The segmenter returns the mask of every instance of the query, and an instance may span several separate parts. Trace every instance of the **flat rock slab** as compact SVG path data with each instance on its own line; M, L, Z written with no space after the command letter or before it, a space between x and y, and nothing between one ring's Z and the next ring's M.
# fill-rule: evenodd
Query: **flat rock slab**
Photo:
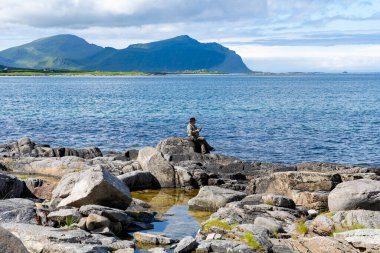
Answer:
M108 218L110 221L115 222L120 222L124 226L128 226L134 219L126 212L122 210L117 209L98 205L84 205L86 206L82 206L79 210L80 213L85 216L89 216L91 214L95 214L103 216Z
M59 202L58 207L65 206L70 206L79 207L84 205L95 204L112 207L125 210L130 204L132 200L130 192L127 186L113 175L105 168L98 165L82 172L76 172L65 175L58 184L56 188L53 192L53 199Z
M12 222L21 223L25 223L36 224L36 218L35 203L31 200L19 198L14 198L12 199L0 200L0 223Z
M108 253L113 249L109 246L103 245L103 240L101 239L106 237L94 237L88 232L78 229L62 229L35 225L14 223L6 223L2 224L4 228L11 232L19 238L30 252L48 252L71 253L88 253L92 252L99 253Z
M133 235L136 241L144 244L161 245L169 245L174 243L177 241L163 235L150 233L137 232L133 234Z
M234 201L238 201L242 199L247 196L247 194L240 192L232 190L222 188L215 186L203 186L200 190L197 196L189 200L188 203L189 207L195 209L200 210L204 210L215 211L229 203Z
M380 250L380 229L355 229L357 230L352 230L344 232L339 233L335 233L334 236L335 238L342 239L350 243L355 247L360 248L364 248L369 252L379 252Z
M328 197L328 206L330 211L338 211L349 210L362 209L369 210L380 211L380 181L371 180L365 179L359 179L361 180L350 181L339 184L333 191L331 191Z
M275 244L275 248L279 248L281 246L285 247L291 251L289 252L306 253L358 253L362 252L355 248L350 244L348 242L329 237L316 236L316 237L309 238L301 237L296 240L292 239L271 240ZM282 253L282 251L278 251Z
M67 222L68 219L71 219L72 222L77 223L82 217L82 216L76 208L71 208L73 209L62 209L55 211L51 212L46 216L50 219L56 221L63 222Z
M234 241L230 240L208 240L206 241L201 241L198 246L196 250L197 253L210 252L227 253L238 253L242 252L251 253L257 252L255 250L251 248L247 245L241 242Z

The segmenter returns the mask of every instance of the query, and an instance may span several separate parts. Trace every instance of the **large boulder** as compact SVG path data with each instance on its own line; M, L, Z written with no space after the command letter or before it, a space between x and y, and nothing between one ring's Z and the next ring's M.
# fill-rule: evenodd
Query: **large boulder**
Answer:
M332 232L334 228L334 223L331 218L324 215L318 215L312 222L311 227L313 231L314 232L319 235L325 236L329 236Z
M334 226L341 227L351 227L358 224L365 226L367 228L380 228L380 212L378 211L364 210L350 210L346 211L339 211L334 214L331 218L334 223L337 224Z
M360 180L350 181L340 184L329 194L328 199L328 206L330 211L338 211L347 210L362 209L369 210L380 211L380 181L362 179Z
M23 197L22 196L24 192L25 184L25 183L14 176L5 174L0 172L0 199L15 198Z
M5 253L28 253L28 251L25 247L20 240L11 233L0 226L0 252Z
M160 185L156 178L148 171L133 171L121 175L117 177L119 179L125 183L129 188L131 190L138 190L151 189L155 189L160 187Z
M206 186L201 188L197 196L189 200L188 203L189 207L195 209L202 210L215 211L229 203L234 201L238 201L246 197L246 194L241 192L236 191L222 188L215 186Z
M124 183L114 176L106 169L100 166L97 166L90 169L88 169L82 172L76 172L65 175L58 184L56 188L53 192L53 199L52 203L56 203L57 207L66 206L70 206L79 207L83 205L96 204L111 207L122 209L127 209L132 200L129 189Z
M36 218L35 203L28 199L16 198L10 199L0 200L0 223L7 223L11 222L18 223L25 223L36 224Z
M336 185L342 182L341 178L339 174L328 174L313 172L301 172L291 171L289 172L280 172L274 173L268 176L261 177L251 180L246 190L249 194L257 194L268 193L284 195L294 200L297 205L301 205L307 208L318 209L327 209L327 198L330 191L336 187Z
M197 150L197 148L194 142L187 139L179 138L167 138L169 139L164 139L160 141L157 147L157 150L162 153L164 158L169 161L176 162L190 160L200 160L202 159L202 155L200 153L199 146Z
M141 166L143 171L147 171L151 173L156 179L159 183L161 188L176 188L176 173L174 167L164 158L160 152L156 149L152 147L146 147L139 151L137 160Z

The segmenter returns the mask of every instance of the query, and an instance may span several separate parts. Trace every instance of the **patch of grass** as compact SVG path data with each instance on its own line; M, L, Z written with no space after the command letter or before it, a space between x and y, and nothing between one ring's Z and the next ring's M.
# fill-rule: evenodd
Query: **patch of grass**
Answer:
M257 242L255 238L252 234L252 233L247 232L242 236L241 240L245 242L252 248L258 251L264 251L263 247Z
M332 235L336 233L346 232L347 231L361 229L366 229L367 227L361 224L353 224L352 226L340 228L341 229L335 229L332 231Z
M375 229L380 229L380 226L376 226L378 227L375 227Z
M207 230L212 227L216 227L224 230L230 230L234 227L226 223L219 220L212 220L208 222L202 226L202 230Z
M67 216L65 220L66 221L61 221L59 220L57 221L58 225L58 227L62 227L66 226L71 227L75 222L75 220L73 216L71 215L69 216Z
M74 172L81 172L83 170L81 168L78 168L74 169Z
M267 200L263 203L265 204L273 206L273 201L270 199Z
M327 211L323 212L317 215L319 216L323 215L331 218L331 217L335 215L335 212L332 212Z
M75 220L73 216L71 215L69 216L67 216L65 222L66 225L69 226L73 225L75 222Z
M291 237L292 239L297 240L298 238L298 236L294 234L292 234Z
M306 225L305 226L305 221L306 220L303 219L299 220L296 224L296 232L300 234L304 234L303 235L308 233L308 229Z
M58 167L60 170L65 170L69 168L65 165L62 165Z
M273 232L274 237L278 239L279 238L278 231L276 228Z
M30 177L27 175L20 175L19 178L24 181L28 179Z

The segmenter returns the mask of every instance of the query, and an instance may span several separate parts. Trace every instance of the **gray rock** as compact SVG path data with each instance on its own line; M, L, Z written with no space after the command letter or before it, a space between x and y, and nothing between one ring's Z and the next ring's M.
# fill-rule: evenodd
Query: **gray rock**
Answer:
M111 230L109 227L99 227L101 228L96 228L92 230L90 230L92 234L99 234L107 236L115 236L115 235Z
M3 146L3 150L0 155L2 156L11 157L52 157L75 156L80 157L85 159L89 159L97 157L102 156L100 149L95 147L91 148L81 149L75 149L62 147L52 148L48 145L40 145L33 142L28 138L24 137L18 141L2 145Z
M148 250L149 252L154 253L167 253L168 251L167 252L165 248L155 247L157 248L152 248Z
M328 196L328 205L330 211L338 211L360 209L380 211L380 181L362 179L360 180L350 181L339 184Z
M69 209L60 209L56 211L50 212L47 216L50 220L59 221L57 222L62 222L66 223L69 219L74 223L78 223L82 217L82 216L76 208L73 208Z
M32 200L17 198L12 199L0 200L0 223L7 223L11 222L18 223L25 223L36 224L36 217L35 204Z
M319 235L325 236L329 236L332 232L334 228L334 223L331 218L328 217L324 215L318 215L312 222L311 227L313 231L314 232Z
M192 252L197 248L198 244L198 243L194 238L190 236L187 236L180 240L180 241L177 245L177 246L174 251L174 253L188 253Z
M161 153L162 153L166 160L173 162L177 162L189 160L201 160L202 158L202 154L201 156L199 149L198 151L194 143L194 142L187 140L189 139L175 138L167 138L169 139L165 139L161 140L157 147L157 150Z
M285 249L287 251L277 251L278 253L282 253L289 252L288 250L290 249L290 252L308 253L358 253L362 252L355 248L350 244L348 242L329 237L316 236L311 238L304 237L300 237L296 239L277 240L273 240L276 248L280 247Z
M138 190L151 189L155 189L160 188L160 185L156 178L148 171L132 171L118 176L118 179L122 181L128 186L130 190Z
M295 209L295 204L293 200L285 196L271 194L267 194L263 193L265 194L258 194L250 195L246 197L242 200L245 204L254 205L263 204L263 203L279 207L283 207L293 209Z
M339 233L334 233L334 237L338 239L342 239L348 242L354 246L355 248L362 249L366 249L368 253L369 252L379 252L380 250L380 229L357 229Z
M1 172L0 173L0 199L16 198L23 197L24 187L25 189L25 183L14 176L5 174Z
M240 200L247 196L246 194L241 192L235 191L214 186L206 186L201 188L197 196L189 200L188 203L190 208L201 210L207 210L214 211L220 208L225 206L226 204L231 202Z
M254 220L254 225L260 226L269 230L269 231L276 232L284 232L284 230L282 226L279 222L272 218L258 217Z
M91 231L96 229L105 227L109 227L111 223L109 219L105 217L95 214L91 213L86 219L86 226L87 230Z
M135 232L133 235L135 240L142 243L156 245L168 245L172 244L176 242L176 240L174 240L165 236L159 234L147 233L139 232Z
M132 248L126 248L124 249L119 249L114 252L115 253L134 253L134 249Z
M152 147L146 147L139 151L139 154L137 160L140 164L143 170L151 173L156 179L159 183L162 188L176 188L176 173L174 168L162 155L159 151Z
M200 242L198 247L196 250L197 253L202 252L209 252L228 253L246 253L244 252L251 253L256 252L256 251L245 244L240 242L229 240L209 240L207 241L202 241Z
M0 226L0 252L5 253L28 253L27 249L25 247L21 241L15 236L11 233Z
M112 249L111 247L102 245L102 240L99 238L107 238L98 234L96 238L86 231L78 229L65 229L48 227L35 225L15 223L6 223L2 226L12 233L17 235L29 252L48 252L71 253L109 253Z
M108 170L100 166L98 166L82 172L76 172L65 175L58 184L56 188L53 192L53 199L61 199L59 202L58 207L63 206L70 206L79 207L84 205L95 204L123 209L128 207L132 200L128 187L117 178L110 174Z
M379 228L380 226L380 212L378 211L364 210L350 210L348 211L339 211L334 214L331 219L338 227L351 227L351 226L359 224L364 226L368 228Z
M328 174L313 172L305 172L292 171L288 172L277 172L267 176L261 177L251 180L247 188L246 192L250 194L261 194L266 193L277 194L286 196L293 200L297 205L301 205L307 208L311 208L320 210L327 208L327 201L328 193L338 184L342 182L341 178L339 174Z
M106 207L98 205L84 205L86 206L82 206L79 210L80 213L85 216L89 216L91 214L95 214L106 217L107 218L111 221L114 222L119 222L122 224L123 228L125 228L129 226L133 220L126 212L118 209Z

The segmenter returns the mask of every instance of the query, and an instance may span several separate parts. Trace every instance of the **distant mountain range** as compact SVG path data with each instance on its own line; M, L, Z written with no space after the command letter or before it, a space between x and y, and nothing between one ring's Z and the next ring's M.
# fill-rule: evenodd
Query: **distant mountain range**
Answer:
M165 40L143 44L135 44L120 50L109 47L104 48L90 43L81 38L74 35L57 35L50 37L44 38L19 46L0 51L0 65L20 68L47 69L82 70L91 71L131 71L154 72L171 72L194 71L204 70L231 73L244 73L251 72L243 62L240 56L233 51L217 43L201 43L191 37L184 35Z

